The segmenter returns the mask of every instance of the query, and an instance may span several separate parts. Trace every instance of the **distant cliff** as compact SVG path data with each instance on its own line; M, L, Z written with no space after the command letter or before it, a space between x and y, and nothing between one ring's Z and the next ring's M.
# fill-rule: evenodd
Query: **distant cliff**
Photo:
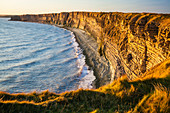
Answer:
M108 60L109 60L112 72L112 77L111 75L112 80L122 75L126 74L130 79L134 79L143 74L152 67L166 59L170 57L170 14L160 14L138 13L119 13L115 12L111 13L79 12L72 12L68 13L64 12L62 13L49 14L31 15L27 15L15 16L11 17L11 20L18 21L24 21L44 23L63 25L67 27L77 28L81 29L85 31L93 37L95 38L99 46L97 51Z
M14 16L17 16L15 15L0 15L0 18L10 18Z

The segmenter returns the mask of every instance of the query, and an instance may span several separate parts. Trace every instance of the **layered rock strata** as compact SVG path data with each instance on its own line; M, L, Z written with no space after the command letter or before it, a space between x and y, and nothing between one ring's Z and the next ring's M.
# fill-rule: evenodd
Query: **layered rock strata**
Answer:
M100 54L99 56L109 61L108 69L109 71L103 75L97 75L102 80L101 85L108 83L104 81L110 81L122 75L127 74L130 79L134 79L143 74L152 67L166 59L170 57L170 14L161 14L139 13L121 13L115 12L111 13L79 12L64 12L62 13L47 14L33 15L24 15L11 17L11 20L18 21L24 21L44 23L62 25L66 27L77 28L83 30L96 40L98 47L94 49ZM95 69L98 69L99 66L96 66ZM99 65L98 62L94 65ZM111 72L113 74L107 74Z

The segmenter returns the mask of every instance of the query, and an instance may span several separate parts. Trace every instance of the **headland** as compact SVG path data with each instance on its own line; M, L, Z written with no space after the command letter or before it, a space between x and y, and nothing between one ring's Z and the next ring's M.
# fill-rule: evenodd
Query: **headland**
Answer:
M66 92L61 94L57 94L46 91L41 93L37 93L35 92L27 94L10 94L3 92L0 93L0 107L2 112L28 112L26 111L35 112L111 112L127 112L131 113L144 112L162 112L166 113L170 112L170 89L169 91L170 85L170 14L137 13L125 13L113 12L109 13L89 12L65 12L61 13L32 15L21 15L12 17L11 20L15 21L38 22L38 23L53 24L65 27L74 32L77 40L84 52L87 58L87 63L93 68L96 73L97 83L99 88L91 90L80 89L76 91Z
M96 12L63 12L61 13L46 14L32 15L27 15L13 16L10 20L19 21L36 22L40 23L53 24L60 26L66 27L74 32L77 37L82 38L82 35L86 34L87 39L77 39L80 45L84 49L84 53L86 53L89 64L94 70L98 82L97 86L101 86L107 84L117 78L121 76L126 74L130 80L137 78L156 65L170 57L170 14L164 14L142 13L124 13L114 12L110 13ZM96 40L90 43L89 40ZM80 32L83 30L85 33ZM90 55L90 53L94 53Z

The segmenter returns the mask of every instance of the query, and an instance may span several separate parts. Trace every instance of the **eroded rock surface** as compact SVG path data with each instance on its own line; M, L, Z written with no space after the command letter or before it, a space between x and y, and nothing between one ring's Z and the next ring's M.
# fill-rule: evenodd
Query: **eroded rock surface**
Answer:
M119 13L115 12L111 13L79 12L71 12L69 13L65 12L63 13L47 14L33 15L29 15L15 16L11 18L11 20L20 21L27 21L32 22L47 23L61 25L68 27L76 28L81 29L85 31L90 35L95 38L95 39L98 44L98 49L95 50L99 52L100 56L104 57L108 60L110 64L110 68L112 72L111 79L109 80L113 80L118 77L122 75L127 74L130 79L134 79L144 73L152 67L166 59L170 57L170 14L160 14L138 13Z

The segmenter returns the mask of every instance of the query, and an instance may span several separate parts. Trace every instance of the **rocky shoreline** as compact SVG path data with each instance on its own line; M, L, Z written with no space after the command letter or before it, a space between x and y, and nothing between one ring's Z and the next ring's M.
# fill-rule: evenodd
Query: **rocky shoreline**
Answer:
M93 82L92 85L93 89L95 89L107 84L109 84L112 80L112 73L111 66L109 60L105 57L100 55L99 51L98 53L99 45L96 39L85 31L77 28L67 27L62 25L50 24L48 25L53 25L57 27L66 29L70 31L74 34L76 41L79 45L82 50L84 55L85 55L85 61L88 66L92 69L96 78Z
M63 28L68 30L72 32L75 36L75 38L80 47L83 51L83 53L85 56L85 60L87 65L94 71L94 76L97 78L93 82L92 84L93 88L98 88L104 85L109 84L112 80L112 71L111 66L109 60L105 57L100 55L99 50L99 43L98 45L97 40L85 31L77 28L66 27L62 25L54 25L57 27ZM52 23L51 25L53 25Z
M98 47L99 49L97 41L91 36L84 31L76 28L64 27L68 30L72 31L74 33L76 40L79 44L81 48L83 51L83 53L86 57L86 64L90 66L93 70L94 71L94 75L96 78L96 79L93 83L93 87L96 88L97 88L106 84L110 83L111 79L111 70L109 61L103 56L100 56L99 52L98 51Z

